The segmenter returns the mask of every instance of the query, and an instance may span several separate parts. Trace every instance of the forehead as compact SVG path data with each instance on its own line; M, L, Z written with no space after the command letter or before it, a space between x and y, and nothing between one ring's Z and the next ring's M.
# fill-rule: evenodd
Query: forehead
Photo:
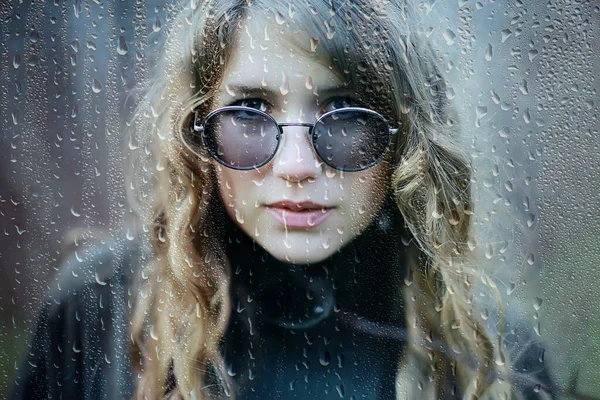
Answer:
M314 86L329 86L342 85L342 81L326 55L318 53L319 41L310 35L302 25L293 20L279 25L276 20L254 15L248 19L240 26L237 40L232 46L231 56L224 72L222 86L246 86L271 88L276 87L284 94L289 90L297 90L300 85L311 91Z

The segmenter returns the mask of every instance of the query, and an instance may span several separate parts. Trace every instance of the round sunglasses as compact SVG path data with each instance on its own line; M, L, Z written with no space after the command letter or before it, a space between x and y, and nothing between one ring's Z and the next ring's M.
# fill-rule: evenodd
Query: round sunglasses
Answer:
M189 150L198 155L205 149L216 161L229 168L240 170L250 170L260 168L269 162L277 153L285 127L294 126L307 127L309 137L315 152L324 163L337 170L351 172L361 171L371 167L381 160L390 146L393 136L398 133L399 128L391 128L383 116L370 109L355 107L340 108L326 113L319 117L315 123L278 123L271 115L254 108L242 106L226 106L212 111L200 122L199 111L195 112L193 127L188 131L181 132L183 142Z

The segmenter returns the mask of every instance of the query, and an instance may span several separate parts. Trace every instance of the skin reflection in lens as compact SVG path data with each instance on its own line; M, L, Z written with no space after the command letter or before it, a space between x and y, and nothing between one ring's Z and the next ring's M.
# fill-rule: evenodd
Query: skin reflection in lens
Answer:
M277 146L277 138L278 130L272 121L258 114L253 114L243 111L232 111L222 112L210 119L207 124L208 134L215 138L216 144L220 150L219 157L225 164L238 167L249 168L262 164L271 157Z

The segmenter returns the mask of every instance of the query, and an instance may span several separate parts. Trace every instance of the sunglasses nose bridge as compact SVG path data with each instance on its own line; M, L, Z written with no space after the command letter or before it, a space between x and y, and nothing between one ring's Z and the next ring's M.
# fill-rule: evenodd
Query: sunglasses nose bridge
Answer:
M310 136L313 131L314 124L308 123L299 122L299 123L278 123L280 135L286 136L287 135L294 134L294 132L302 132L300 136L307 139L312 148L312 139ZM281 139L285 139L282 136Z
M315 150L311 139L309 135L313 124L309 123L283 123L278 124L283 135L280 140L280 145L274 157L274 172L279 175L284 176L289 180L294 179L303 179L309 176L316 177L320 168L321 161Z

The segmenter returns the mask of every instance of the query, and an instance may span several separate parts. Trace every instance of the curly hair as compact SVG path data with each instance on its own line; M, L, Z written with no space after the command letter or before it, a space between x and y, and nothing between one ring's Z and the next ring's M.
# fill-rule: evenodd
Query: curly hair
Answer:
M349 81L363 97L379 101L378 109L400 124L403 134L397 136L390 189L412 235L408 275L403 290L409 338L407 349L398 363L397 390L399 398L441 397L445 381L452 375L466 398L508 398L513 394L510 385L501 378L508 368L497 338L491 337L473 310L473 282L484 276L467 244L470 235L473 210L470 189L471 167L458 142L459 129L445 94L445 83L437 67L434 52L414 33L417 20L411 17L416 11L412 4L400 0L343 2L320 0L296 3L279 0L212 0L190 3L176 11L165 44L159 78L149 88L132 125L130 141L140 143L126 166L130 204L138 213L152 245L153 261L140 273L131 335L138 379L136 398L163 398L171 368L178 385L168 396L185 399L233 396L218 345L225 332L229 316L228 284L230 275L228 259L209 210L218 195L213 169L208 156L200 160L181 145L180 132L188 132L193 109L208 113L243 23L253 16L282 20L293 19L318 39L321 53L345 81ZM300 50L310 52L306 43L294 43ZM217 377L218 385L208 385L210 374Z

